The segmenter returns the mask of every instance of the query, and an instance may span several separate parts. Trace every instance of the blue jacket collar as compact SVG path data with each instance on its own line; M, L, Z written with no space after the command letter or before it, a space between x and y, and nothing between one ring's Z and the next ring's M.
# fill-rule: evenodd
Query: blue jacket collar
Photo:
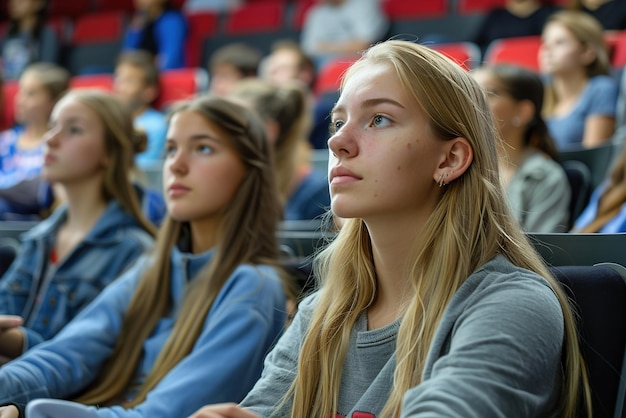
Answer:
M138 226L139 222L121 207L117 201L113 200L108 203L105 210L96 223L83 240L85 242L106 242L108 239L114 241L119 239L120 229L129 226ZM55 211L52 215L35 226L30 230L23 234L22 239L24 240L41 238L55 233L67 219L67 206L64 205Z

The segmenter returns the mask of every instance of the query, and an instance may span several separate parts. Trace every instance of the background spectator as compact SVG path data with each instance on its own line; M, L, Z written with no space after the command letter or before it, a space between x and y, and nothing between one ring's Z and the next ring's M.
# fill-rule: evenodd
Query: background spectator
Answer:
M49 118L53 108L56 103L69 87L70 75L68 71L54 64L46 63L38 63L30 65L20 77L18 90L15 101L15 112L18 126L0 133L0 188L8 188L24 180L38 176L43 164L43 136L48 129Z
M389 26L388 20L378 0L317 0L317 4L311 7L305 17L301 35L301 45L304 52L315 60L317 69L330 59L345 55L353 55L385 37Z
M51 118L51 128L46 135L46 154L43 175L47 182L59 184L67 202L50 217L26 233L16 259L0 281L0 313L21 316L24 327L3 329L0 345L0 355L10 358L14 358L36 345L51 338L99 294L102 289L117 277L151 246L155 229L143 215L135 191L126 174L132 166L135 148L145 146L145 134L134 134L131 120L114 99L103 93L73 93L62 99L55 108Z
M480 26L477 34L473 40L481 48L484 53L491 42L498 39L525 36L540 35L542 31L548 16L555 12L559 8L552 4L541 0L507 0L502 7L494 7L487 12L485 17Z
M114 94L125 104L131 113L136 127L145 131L148 138L148 145L146 150L135 157L139 167L162 162L165 154L165 137L167 129L167 121L161 112L151 107L160 93L159 78L159 73L152 57L147 51L137 51L127 51L122 53L119 58L115 70L113 88Z
M277 181L282 203L285 220L298 220L313 219L325 213L330 205L327 179L314 170L310 162L311 148L307 139L311 123L310 111L305 90L299 84L286 82L279 86L275 86L257 79L243 80L235 86L232 92L232 96L244 102L258 112L265 123L268 137L275 150L275 165Z
M511 209L524 230L528 232L566 232L569 228L570 217L569 208L571 193L569 182L563 168L556 161L557 151L546 125L541 116L544 92L542 80L537 74L519 67L507 65L485 66L473 72L473 76L485 90L498 128L505 143L499 150L501 176Z
M279 86L285 83L298 82L308 91L312 89L315 78L315 65L309 56L304 53L304 52L296 42L291 40L283 40L273 43L271 53L264 58L260 67L260 77L274 84Z
M574 10L580 10L590 14L598 20L605 30L617 30L617 31L626 29L626 3L622 0L571 0L569 7Z
M224 96L228 94L237 82L245 78L253 78L257 77L262 55L260 51L244 43L233 43L224 46L215 51L211 56L209 60L208 67L210 78L209 92L219 96Z
M626 232L626 147L621 153L615 162L612 169L606 179L593 192L587 206L583 211L575 222L573 232L590 233L619 233Z
M46 25L46 0L8 0L9 20L8 28L3 35L0 46L2 53L2 70L4 79L18 79L24 70L29 64L40 61L54 63L58 63L60 58L60 46L55 31Z
M543 31L539 59L542 72L547 76L546 97L543 112L551 134L559 150L581 147L592 147L600 145L610 139L614 131L618 87L615 81L609 76L610 64L602 27L596 19L584 12L572 11L560 11L549 18Z
M170 7L169 0L135 0L136 13L131 22L124 37L123 44L123 49L138 49L145 50L153 54L157 60L157 65L160 70L183 68L185 64L184 47L187 34L187 24L183 15L178 11Z

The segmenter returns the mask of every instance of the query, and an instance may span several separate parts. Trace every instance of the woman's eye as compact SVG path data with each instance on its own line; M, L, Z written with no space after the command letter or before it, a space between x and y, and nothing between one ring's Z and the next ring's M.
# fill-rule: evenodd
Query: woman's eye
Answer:
M387 117L380 115L375 115L372 121L372 125L377 127L388 126L390 122L390 121Z
M206 154L210 154L213 152L213 148L207 145L200 145L196 148L199 153Z
M344 122L340 120L335 120L337 121L332 121L330 125L330 133L333 134L335 133L343 126Z
M69 130L70 134L75 135L81 134L83 129L73 126L69 128Z
M176 147L172 146L167 146L165 150L166 157L167 156L172 156L174 155L176 151Z

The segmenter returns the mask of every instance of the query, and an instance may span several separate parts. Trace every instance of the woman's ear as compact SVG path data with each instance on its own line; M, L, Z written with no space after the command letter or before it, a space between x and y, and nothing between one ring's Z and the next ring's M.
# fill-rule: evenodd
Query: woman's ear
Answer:
M597 59L597 55L596 50L590 45L588 44L584 46L584 50L582 54L581 55L581 60L582 64L586 66L590 65Z
M444 148L444 154L440 163L434 173L434 179L440 186L452 182L461 176L469 167L473 160L473 150L468 140L462 137L458 137L446 142Z

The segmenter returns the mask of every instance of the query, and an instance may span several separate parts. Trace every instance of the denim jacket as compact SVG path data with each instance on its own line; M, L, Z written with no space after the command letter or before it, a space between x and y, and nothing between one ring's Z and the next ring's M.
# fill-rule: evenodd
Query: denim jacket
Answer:
M286 318L286 296L277 271L269 265L240 264L222 286L203 321L203 326L190 352L163 377L141 404L129 409L118 404L99 408L86 406L84 416L96 416L102 418L187 417L205 404L241 401L260 377L265 356L283 329ZM98 376L114 348L119 337L126 312L143 274L153 261L151 256L144 256L123 275L109 286L75 318L54 337L0 368L0 404L12 403L23 404L38 398L69 399L81 391ZM130 383L122 398L127 400L132 398L151 370L172 332L190 283L213 257L214 249L198 254L184 252L175 247L171 252L170 285L171 310L157 322L147 340L131 342L143 346L142 354Z
M20 315L24 320L24 351L43 341L51 338L106 286L129 267L153 242L152 238L131 215L121 208L117 202L111 201L89 234L57 265L49 263L50 255L59 229L67 219L67 207L59 208L53 215L22 235L22 244L15 260L0 281L0 314Z

